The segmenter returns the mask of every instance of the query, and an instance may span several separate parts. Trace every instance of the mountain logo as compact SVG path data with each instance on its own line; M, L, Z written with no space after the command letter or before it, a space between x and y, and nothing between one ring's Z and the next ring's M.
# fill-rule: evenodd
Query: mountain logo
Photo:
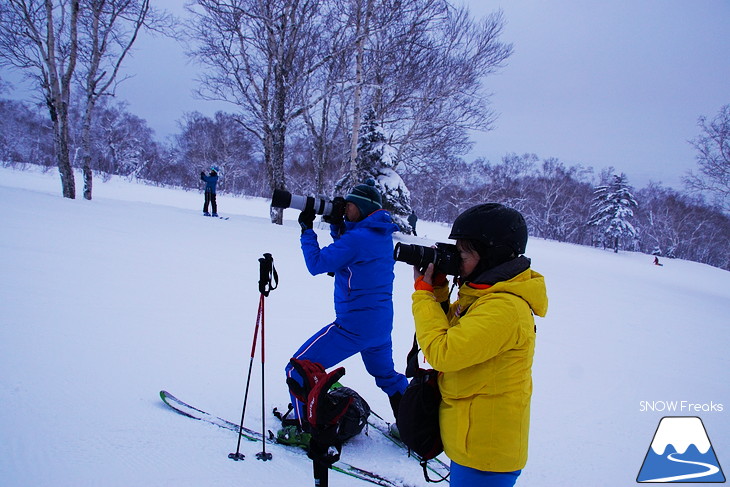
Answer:
M650 482L658 483L681 482L704 483L724 483L726 480L703 423L699 417L663 417L660 421L637 478L637 483Z

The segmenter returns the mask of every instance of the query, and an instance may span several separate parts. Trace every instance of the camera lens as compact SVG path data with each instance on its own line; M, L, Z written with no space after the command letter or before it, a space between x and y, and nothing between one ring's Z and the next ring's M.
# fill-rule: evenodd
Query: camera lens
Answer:
M292 194L285 190L275 189L272 197L271 206L277 208L288 208L291 206Z
M283 190L275 189L271 201L271 206L277 208L293 208L302 211L311 210L320 215L330 215L333 210L333 202L320 197L307 197L299 195L295 195Z
M421 268L425 268L430 263L435 261L435 249L428 247L421 246L413 244L407 244L399 243L395 245L394 254L394 259Z
M411 244L398 243L395 247L393 256L395 260L424 269L431 263L433 263L437 272L455 276L459 274L460 270L460 255L454 244L437 243L437 248L428 247Z

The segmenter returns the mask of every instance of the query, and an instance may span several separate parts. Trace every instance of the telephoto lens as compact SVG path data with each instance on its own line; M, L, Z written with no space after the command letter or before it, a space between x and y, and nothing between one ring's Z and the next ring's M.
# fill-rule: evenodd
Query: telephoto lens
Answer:
M449 275L458 276L460 272L460 255L455 245L444 243L437 243L435 248L409 244L397 243L395 247L393 256L396 261L400 261L417 267L423 270L432 262L437 272Z
M272 197L271 206L277 208L295 208L301 211L312 210L317 214L326 216L332 214L334 205L332 201L319 197L308 197L292 194L287 191L275 189Z

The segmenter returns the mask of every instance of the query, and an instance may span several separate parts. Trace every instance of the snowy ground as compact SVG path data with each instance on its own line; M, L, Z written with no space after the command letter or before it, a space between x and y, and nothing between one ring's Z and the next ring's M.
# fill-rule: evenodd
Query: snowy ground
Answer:
M276 447L272 463L253 459L261 444L243 443L244 463L227 459L237 440L230 432L173 414L159 401L158 390L165 389L192 404L235 422L239 419L258 301L258 259L265 251L273 254L281 283L266 301L266 409L285 406L288 399L282 370L290 355L306 337L333 318L331 278L307 274L299 249L297 211L287 210L283 227L268 223L268 200L219 197L220 213L232 216L229 221L200 217L203 194L150 187L115 178L106 184L97 179L94 201L62 199L58 174L0 169L0 404L0 484L4 486L260 486L312 485L309 463ZM546 275L550 304L547 318L537 320L538 337L535 361L530 456L519 486L633 486L661 416L701 416L721 465L730 466L730 415L729 357L730 273L697 263L664 259L664 267L652 266L653 256L619 253L534 239L527 245L534 269ZM343 459L405 479L415 485L424 485L418 463L395 453L373 437L361 437L345 447ZM394 295L396 362L402 368L414 332L410 311L412 268L398 262ZM358 390L376 410L388 416L387 398L375 386L358 359L349 359L344 383ZM260 373L256 359L246 424L260 429ZM419 238L403 238L426 245L446 239L449 226L419 221ZM700 407L647 412L645 400L661 408L663 401L685 401ZM331 486L365 486L363 482L333 472ZM319 241L329 242L324 227Z

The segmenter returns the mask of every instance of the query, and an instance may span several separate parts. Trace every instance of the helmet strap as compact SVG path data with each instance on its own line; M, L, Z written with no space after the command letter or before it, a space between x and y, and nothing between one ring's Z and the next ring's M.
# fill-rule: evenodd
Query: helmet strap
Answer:
M480 246L477 241L476 246L480 259L473 272L461 280L465 282L473 282L483 284L492 284L494 283L479 282L480 277L488 271L496 267L517 257L513 249L506 246L486 247Z

